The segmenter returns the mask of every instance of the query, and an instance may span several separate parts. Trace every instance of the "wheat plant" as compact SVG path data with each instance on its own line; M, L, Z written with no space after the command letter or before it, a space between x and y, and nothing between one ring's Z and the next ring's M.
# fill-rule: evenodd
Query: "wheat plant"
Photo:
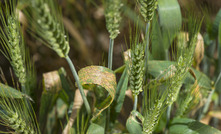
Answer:
M35 1L29 1L29 6L24 12L26 15L28 19L30 28L30 31L38 36L41 41L46 45L57 53L60 57L65 58L69 65L78 87L80 90L81 95L84 101L84 103L88 113L90 115L91 111L89 104L83 91L83 87L80 83L76 70L71 60L68 55L70 48L67 33L66 35L62 21L62 17L61 12L58 6L58 3L50 0L37 0ZM31 29L34 27L34 30Z
M112 69L113 52L114 43L114 39L117 37L120 32L119 27L120 29L120 23L122 18L121 15L121 9L123 5L122 1L120 0L105 0L105 15L106 23L106 27L110 35L109 37L110 37L109 53L108 58L108 68Z
M15 7L15 3L14 1L10 1L10 2L5 1L5 4L1 4L0 14L0 18L2 25L1 29L0 27L0 32L1 44L4 49L1 52L7 57L10 62L15 73L15 74L19 80L20 84L21 82L23 92L25 92L25 84L27 79L26 76L25 57L25 53L24 49L25 49L23 38L20 27L20 24L18 19L18 15L16 12Z
M0 86L1 91L0 92L1 99L0 102L0 109L1 107L0 116L0 124L5 127L8 128L4 131L0 131L1 133L5 133L10 132L10 133L35 134L39 134L41 133L38 127L38 125L36 121L36 117L31 105L27 105L30 104L29 98L28 98L25 96L17 98L14 98L15 93L11 90L9 86L6 86L1 83Z
M104 0L103 2L91 1L24 0L2 0L0 6L0 16L1 26L0 30L1 52L10 62L15 75L19 79L12 79L13 88L9 86L0 68L0 133L32 134L49 133L77 134L84 133L92 134L125 133L136 134L170 133L175 134L179 131L182 134L186 132L200 133L203 131L214 133L221 133L217 130L192 119L200 119L207 114L211 101L214 102L214 109L218 107L218 101L211 98L219 89L221 74L217 75L216 82L212 81L201 71L200 61L203 67L208 57L202 61L203 51L201 53L202 56L195 56L197 51L200 47L196 47L197 41L197 35L200 33L201 21L197 21L197 17L189 15L188 24L184 19L184 29L188 38L181 36L177 33L184 33L179 29L175 34L167 50L169 55L163 55L164 61L160 61L155 58L154 48L165 50L164 45L164 41L161 36L169 37L166 32L162 30L164 26L158 17L166 14L159 12L161 7L168 7L168 12L174 5L170 6L171 0L167 0L166 4L160 0L141 0L128 2L121 0ZM84 28L80 29L81 20L76 19L91 15L93 19L87 19L87 24L92 24L97 18L104 23L109 34L109 39L108 66L88 66L77 72L69 56L70 50L70 41L65 28L71 28L67 30L81 40L84 36L87 43L87 35L80 37L81 32L86 33ZM45 45L54 51L60 58L64 58L67 62L74 78L75 82L71 81L68 74L64 68L41 74L35 70L34 63L24 41L33 45L34 41ZM125 37L126 43L129 39L129 45L124 53L124 62L122 66L115 70L113 65L114 41L117 37L120 39L120 32L124 31L126 37L129 33L129 38ZM63 21L61 10L65 10L65 20L71 23L73 21L80 30L74 28L75 25L66 25ZM209 57L209 60L215 63L213 68L219 60ZM128 30L126 27L131 26L131 22L137 25ZM34 54L33 59L38 60L39 54ZM197 69L194 68L193 63L197 59ZM139 5L139 13L135 11L137 4ZM215 24L217 28L217 20L221 20L219 14ZM99 33L92 37L100 38ZM61 9L60 5L64 6L68 9ZM177 4L176 0L172 0L173 4ZM170 24L169 30L174 30ZM133 21L127 22L128 17ZM19 85L21 85L22 92L20 91ZM68 14L72 10L76 12ZM93 33L92 29L88 30ZM76 21L70 20L74 18ZM156 33L157 37L153 37ZM30 36L36 37L33 39ZM21 26L23 30L21 33ZM76 14L80 16L74 16Z

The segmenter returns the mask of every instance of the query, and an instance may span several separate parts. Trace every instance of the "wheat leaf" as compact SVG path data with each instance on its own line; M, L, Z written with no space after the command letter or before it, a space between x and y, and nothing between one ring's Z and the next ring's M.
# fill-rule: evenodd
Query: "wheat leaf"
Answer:
M92 90L94 85L97 85L102 87L104 87L99 89L101 90L99 91L104 92L103 90L105 89L110 94L106 97L102 96L100 96L105 98L100 104L97 104L96 109L95 107L93 116L94 115L92 120L99 116L100 113L104 110L109 107L109 105L113 102L115 95L116 85L116 79L115 75L113 71L107 68L100 66L89 66L80 70L78 73L80 81L83 87L86 89ZM98 97L97 99L99 99Z

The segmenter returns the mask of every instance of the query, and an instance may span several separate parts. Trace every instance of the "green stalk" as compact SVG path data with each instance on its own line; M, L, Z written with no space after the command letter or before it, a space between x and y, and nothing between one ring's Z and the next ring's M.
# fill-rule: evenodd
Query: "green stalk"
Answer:
M134 103L133 110L135 110L136 112L138 100L138 96L136 94L134 97Z
M108 68L112 70L113 54L114 41L115 40L110 38L109 52L108 55Z
M78 87L83 100L85 106L88 114L92 113L91 112L90 106L83 90L83 88L81 84L80 83L78 75L74 66L69 56L68 56L65 58L68 63L74 78L76 82Z
M112 70L113 56L113 51L114 43L114 39L110 38L109 50L108 57L108 68ZM110 116L110 107L108 107L107 112L107 119L106 132L109 128Z

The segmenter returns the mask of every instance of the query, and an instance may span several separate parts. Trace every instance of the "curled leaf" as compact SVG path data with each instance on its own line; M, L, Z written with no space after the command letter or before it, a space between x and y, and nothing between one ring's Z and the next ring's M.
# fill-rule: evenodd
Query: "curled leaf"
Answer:
M142 132L142 128L140 124L136 119L136 116L135 118L132 114L127 120L126 127L130 134L141 134Z
M105 67L99 66L89 66L82 69L78 72L79 78L81 83L84 88L84 89L93 90L93 87L97 85L102 87L104 87L100 89L102 90L104 89L109 93L107 97L105 95L105 99L95 107L93 116L94 115L93 119L94 119L104 110L109 107L110 104L112 103L115 96L116 83L116 79L115 75L113 71Z

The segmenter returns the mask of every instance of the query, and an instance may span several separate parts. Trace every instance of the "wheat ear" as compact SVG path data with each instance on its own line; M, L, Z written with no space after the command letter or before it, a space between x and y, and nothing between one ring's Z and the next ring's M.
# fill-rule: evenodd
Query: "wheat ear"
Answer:
M21 32L20 26L17 15L16 16L15 10L15 6L14 2L5 2L6 5L5 6L1 5L0 14L0 18L3 25L0 29L0 32L1 44L3 47L5 51L2 51L9 60L12 66L16 76L21 84L21 85L25 85L26 79L25 57L24 47L24 43L23 38Z
M56 3L50 0L33 0L35 1L31 1L30 5L31 5L29 10L25 11L26 17L27 15L29 22L30 20L30 25L33 25L37 28L33 30L36 30L37 36L39 36L43 41L46 45L52 49L61 57L67 57L70 49L68 39L65 32L63 24L61 21L61 17L59 11L58 13L59 9ZM32 18L30 14L32 14L33 17Z
M52 49L61 57L65 58L68 63L74 78L80 91L82 97L84 101L85 107L90 115L91 111L89 104L83 91L83 87L80 83L76 70L71 60L68 55L70 49L68 39L65 32L63 23L62 22L61 12L58 12L59 8L58 7L58 3L55 2L51 0L33 0L31 1L30 2L30 7L25 10L24 12L28 19L31 26L32 24L36 31L31 30L34 34L35 32L45 44Z
M146 22L148 22L152 20L154 13L155 8L156 10L157 4L157 0L139 0L140 6L140 12Z
M176 101L179 91L182 85L183 81L185 78L188 71L192 64L194 52L196 44L197 34L195 34L192 39L190 43L190 47L185 49L183 53L178 59L178 61L176 65L175 64L176 71L174 75L170 81L170 85L168 89L168 91L167 104L170 105L174 102Z
M130 81L131 89L134 95L136 96L141 92L142 92L143 81L144 71L144 48L142 44L139 44L135 45L133 50L131 52L131 56L130 73Z
M105 4L105 11L106 25L107 29L110 34L110 38L113 39L115 39L120 32L119 31L120 22L122 18L121 17L121 8L123 5L121 1L122 0L104 0L106 1Z
M154 105L154 106L149 109L145 113L144 112L145 116L143 123L143 133L148 134L152 134L152 133L154 130L156 126L157 125L160 118L161 113L162 114L161 110L162 110L163 103L162 100L157 100Z
M1 119L0 120L0 124L6 127L6 128L10 128L10 130L6 130L7 132L14 133L14 132L20 134L40 134L40 132L36 119L34 112L29 104L30 104L28 100L25 98L16 98L18 99L13 98L12 94L13 94L11 90L7 90L11 87L3 86L3 85L4 84L0 85L0 89L4 88L6 90L0 90L0 97L1 95L0 106L1 106L0 115ZM0 133L6 133L6 132L0 131Z

